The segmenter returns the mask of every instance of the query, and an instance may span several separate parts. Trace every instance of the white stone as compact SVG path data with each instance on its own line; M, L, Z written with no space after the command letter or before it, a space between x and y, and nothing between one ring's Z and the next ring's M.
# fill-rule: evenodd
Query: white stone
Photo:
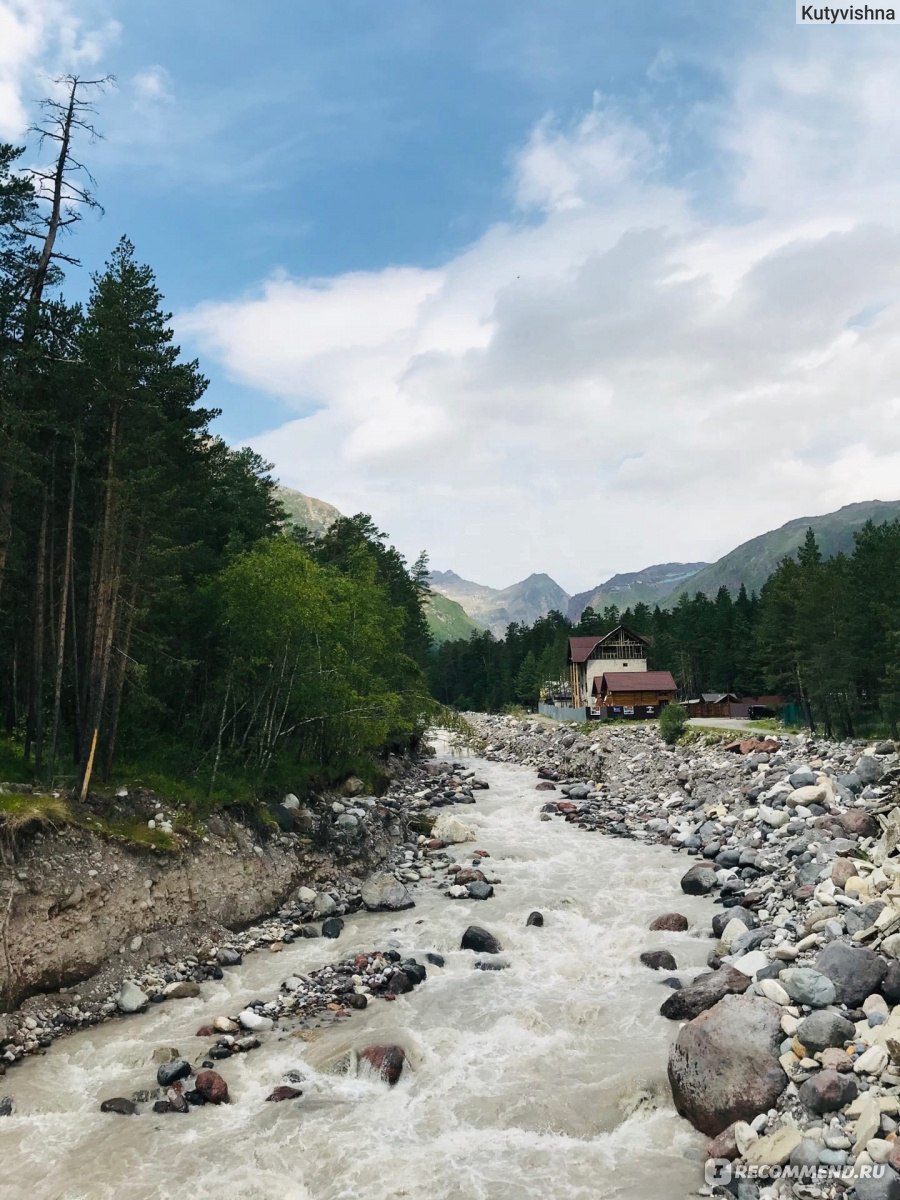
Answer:
M732 961L735 968L752 979L755 979L757 972L769 965L770 960L764 951L756 950L748 953Z
M858 1074L864 1074L879 1075L887 1065L889 1058L887 1050L879 1045L873 1045L862 1054L854 1063L854 1071Z
M789 1006L791 1002L790 996L778 981L774 979L762 979L758 984L760 991L769 999L780 1006L785 1007Z
M750 1164L758 1166L776 1166L785 1164L802 1140L802 1136L798 1130L790 1126L784 1126L772 1134L761 1138L749 1147L745 1156Z
M758 1135L754 1129L746 1122L737 1122L734 1127L733 1131L736 1145L741 1156L746 1156L748 1150L751 1145L758 1140Z
M457 844L475 840L475 833L454 815L447 813L442 813L435 822L431 832L434 838L448 844Z
M886 1163L895 1143L880 1138L876 1138L869 1141L866 1145L866 1152L874 1163Z
M243 1028L256 1032L271 1030L274 1026L273 1020L267 1017L261 1015L254 1010L249 1008L242 1011L238 1014L238 1021Z
M125 1013L132 1013L142 1010L149 1002L149 997L132 981L125 981L121 988L116 1001L118 1009Z
M759 815L762 821L774 828L780 828L787 824L790 819L790 815L786 810L780 809L774 809L760 803L759 808Z

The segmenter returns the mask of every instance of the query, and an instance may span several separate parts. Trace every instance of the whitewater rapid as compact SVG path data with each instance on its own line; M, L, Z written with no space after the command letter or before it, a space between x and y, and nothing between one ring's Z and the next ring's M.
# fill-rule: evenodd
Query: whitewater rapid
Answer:
M639 964L641 950L669 948L682 968L699 968L708 954L709 901L679 892L685 862L669 850L583 832L557 819L543 823L538 815L548 793L537 792L532 770L471 758L471 765L491 784L474 805L453 810L476 831L477 841L454 850L466 862L475 846L489 851L488 869L502 880L489 901L450 901L429 883L415 886L416 907L401 913L351 915L339 941L298 939L276 955L258 952L194 999L176 1001L72 1035L9 1073L0 1089L16 1098L16 1113L0 1122L0 1193L10 1200L149 1200L178 1195L232 1200L508 1200L652 1200L688 1196L702 1180L705 1141L674 1113L665 1076L667 1049L678 1028L657 1014L666 993L657 974ZM101 1100L155 1086L154 1049L173 1046L197 1065L213 1039L193 1036L214 1014L235 1014L248 1000L271 998L282 979L364 950L391 946L422 961L429 950L445 955L445 968L429 966L426 983L392 1003L380 1000L308 1041L271 1032L260 1049L217 1063L230 1088L232 1104L173 1114L125 1117L99 1113ZM348 1050L376 1042L399 1042L409 1062L397 1086L340 1072ZM486 927L503 943L506 971L476 971L474 954L458 950L461 933L470 922ZM264 1100L289 1070L302 1073L302 1100L275 1104ZM673 909L687 914L693 933L650 933L647 926L656 915ZM543 928L524 924L533 908L545 914Z

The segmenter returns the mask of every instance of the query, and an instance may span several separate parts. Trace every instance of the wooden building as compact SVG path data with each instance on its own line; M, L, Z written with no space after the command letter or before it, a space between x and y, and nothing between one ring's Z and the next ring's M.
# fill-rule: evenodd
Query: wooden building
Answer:
M594 679L592 687L595 710L604 717L619 717L639 719L656 717L665 705L675 700L677 693L677 684L669 671L605 671Z
M729 718L733 715L732 706L738 703L738 696L732 693L702 693L699 697L686 702L685 707L689 717L710 718L722 717Z
M572 692L572 703L576 708L591 704L594 693L594 681L606 670L620 672L644 672L648 670L647 656L650 643L648 639L621 625L601 636L578 636L569 638L568 663Z

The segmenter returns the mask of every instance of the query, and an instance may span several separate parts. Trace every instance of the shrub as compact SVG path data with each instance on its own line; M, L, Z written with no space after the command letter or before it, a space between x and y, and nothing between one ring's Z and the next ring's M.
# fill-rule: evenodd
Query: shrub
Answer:
M684 731L687 721L685 710L679 704L669 703L663 709L660 715L659 722L660 731L665 742L670 745L676 743Z

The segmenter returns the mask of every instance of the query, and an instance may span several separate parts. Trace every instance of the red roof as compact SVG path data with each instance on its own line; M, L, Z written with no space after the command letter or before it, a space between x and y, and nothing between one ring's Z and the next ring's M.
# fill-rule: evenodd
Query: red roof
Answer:
M631 630L624 626L620 625L602 635L576 636L569 638L569 661L573 663L580 663L586 661L596 646L621 631L633 640L648 645L650 644L650 639Z
M604 694L608 692L666 691L677 692L677 685L670 671L634 671L630 672L605 672L600 679L594 678L594 693Z
M578 663L586 661L592 651L601 639L599 636L575 636L569 638L569 660L574 663Z

